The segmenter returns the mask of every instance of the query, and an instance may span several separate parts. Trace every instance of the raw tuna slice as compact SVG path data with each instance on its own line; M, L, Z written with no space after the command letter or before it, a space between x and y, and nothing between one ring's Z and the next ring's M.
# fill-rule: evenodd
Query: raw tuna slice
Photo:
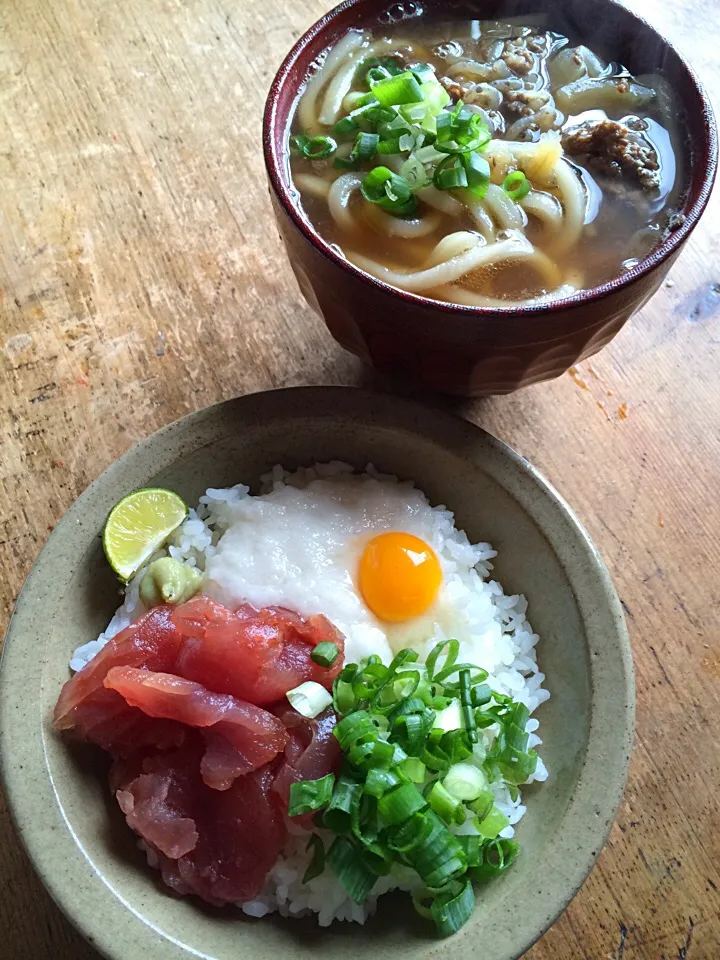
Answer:
M149 721L142 711L130 707L118 693L103 686L108 671L119 665L162 671L172 671L184 638L172 622L170 616L171 606L163 605L153 609L109 641L103 649L80 671L64 685L54 711L55 726L61 730L71 730L82 739L98 744L115 755L126 755L144 746L154 745L166 749L181 744L185 733L182 726L174 722Z
M143 773L123 785L116 795L129 824L156 853L165 882L179 894L197 894L208 902L219 905L251 899L259 893L286 840L287 833L282 816L272 798L273 766L269 765L238 778L228 790L221 792L208 787L198 775L199 757L203 747L198 734L191 734L196 740L178 751L144 760Z
M263 709L228 695L213 693L197 683L168 674L128 667L113 667L105 677L104 687L116 691L132 707L139 708L147 717L175 721L190 727L201 728L205 738L206 747L200 767L203 782L217 790L227 790L234 779L267 763L283 750L288 740L286 729L280 720Z
M340 745L333 733L336 723L336 715L330 707L313 720L307 719L288 706L281 705L274 711L286 726L290 738L284 753L283 761L276 776L272 789L280 798L282 812L287 813L291 785L295 782L319 779L332 772L337 772L341 757ZM292 822L307 829L312 829L312 813L291 818Z
M187 638L177 662L176 672L188 679L197 681L207 688L234 696L262 706L277 702L291 689L308 680L316 681L329 689L343 665L344 638L326 618L320 615L303 619L291 611L280 608L268 608L258 611L246 603L233 612L205 597L198 597L176 609L172 618L177 627ZM310 660L314 646L323 641L335 642L341 654L331 668L324 668Z

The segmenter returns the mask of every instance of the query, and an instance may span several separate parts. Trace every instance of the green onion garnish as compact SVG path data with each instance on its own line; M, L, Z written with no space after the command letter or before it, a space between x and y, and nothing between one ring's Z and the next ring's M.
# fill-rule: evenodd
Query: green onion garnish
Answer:
M323 826L337 833L345 833L351 828L351 814L354 798L362 792L361 784L342 775L337 780L331 798L322 818Z
M317 780L296 782L291 784L289 801L288 814L291 817L315 811L327 805L331 798L336 777L331 773L322 778Z
M466 187L468 186L468 180L464 165L459 157L450 157L445 161L441 161L436 168L434 173L433 182L437 189L442 190L448 190Z
M377 150L379 139L378 133L362 132L358 133L355 143L351 152L347 159L338 157L334 161L334 167L341 169L358 169L359 166L372 160Z
M378 806L380 813L387 823L391 825L400 824L417 812L427 807L427 802L414 783L405 783L389 791L380 798Z
M504 871L517 858L518 844L498 836L510 823L495 803L492 783L500 780L515 799L518 787L535 769L538 757L529 746L527 707L489 688L486 672L471 664L459 662L460 644L454 639L437 644L422 665L415 651L402 649L388 666L375 655L344 666L333 685L333 703L339 719L333 731L344 756L340 775L291 785L289 814L314 813L313 823L337 834L326 856L319 839L311 839L313 857L305 876L314 877L322 870L323 856L352 898L362 903L379 876L387 876L396 863L415 871L420 884L413 899L419 914L433 918L440 934L446 935L461 927L473 910L472 877L484 882ZM391 171L378 168L365 176L365 190L385 191L386 182L395 187ZM444 164L464 164L464 155L446 156ZM464 824L462 837L452 831ZM399 189L394 189L394 202L401 198Z
M372 889L377 879L376 875L368 866L362 857L360 848L348 838L339 835L334 841L327 853L327 862L351 898L358 903L363 903Z
M461 885L459 890L440 894L434 900L430 909L431 915L441 936L447 936L452 934L462 927L472 914L475 906L475 895L470 880L465 880Z
M478 832L484 837L488 839L495 839L502 830L509 826L509 819L494 805L484 819L477 824Z
M306 850L312 849L313 851L311 860L303 876L302 882L307 883L323 873L325 865L325 853L323 844L321 839L317 834L312 834L309 839Z
M323 159L329 157L337 150L337 142L328 136L318 136L310 138L304 135L297 135L290 138L290 144L295 150L308 159L314 160Z
M372 94L382 106L387 107L411 103L422 102L424 97L420 84L412 72L406 71L395 76L391 76L373 84L372 89Z
M496 877L506 870L517 858L520 850L518 842L511 839L491 840L481 848L482 860L480 864L472 870L473 878L479 882L486 882Z
M437 134L434 146L438 151L450 154L464 154L483 149L491 139L491 132L479 114L475 114L464 108L461 100L452 111L444 111L436 118L436 128Z
M307 681L287 692L286 696L292 707L306 718L311 719L315 718L333 702L333 696L321 685L313 681Z
M488 161L476 152L472 152L463 156L463 160L469 189L477 196L481 199L485 197L490 180L490 167Z
M462 801L451 794L438 779L433 784L427 795L427 799L432 809L445 823L462 825L466 819L466 813Z
M443 781L444 787L457 799L463 801L474 801L488 790L488 781L483 771L472 763L460 762L451 766Z
M394 173L386 167L378 166L371 170L364 179L361 185L361 191L364 198L368 201L376 204L386 211L397 216L410 216L416 211L416 201L409 183L402 177Z
M327 668L332 667L339 655L339 650L336 644L328 641L323 641L314 648L311 654L311 660L317 664Z
M524 198L529 193L532 188L530 182L522 171L517 170L508 174L503 183L503 189L508 196L516 202Z

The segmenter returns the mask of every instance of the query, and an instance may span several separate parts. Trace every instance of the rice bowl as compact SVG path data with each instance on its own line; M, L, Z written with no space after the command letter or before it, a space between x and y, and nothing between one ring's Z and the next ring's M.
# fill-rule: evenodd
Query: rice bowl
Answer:
M101 636L73 652L70 668L78 672L114 637L148 611L139 588L151 563L166 556L203 572L201 592L228 606L248 601L257 608L277 605L307 616L322 612L345 635L345 660L359 662L375 653L387 665L402 646L415 646L423 661L436 643L454 638L460 641L460 660L473 662L487 672L490 687L523 703L531 714L548 696L535 657L536 636L525 616L528 601L521 595L505 596L500 583L490 579L495 552L488 543L470 544L465 532L455 529L453 514L442 506L431 507L423 493L397 477L379 474L371 464L360 475L348 464L333 462L287 472L279 465L261 479L261 494L253 497L242 483L226 489L209 488L166 545L151 556L126 586L125 600ZM381 621L370 611L354 581L362 549L374 533L403 529L431 545L442 563L444 581L439 595L426 615L396 624ZM374 911L378 895L394 889L414 890L419 880L401 866L377 882L370 897L362 904L354 903L338 882L324 874L305 883L301 880L312 858L307 848L309 833L296 828L256 897L239 905L248 916L261 917L275 910L288 917L315 911L322 927L336 919L362 922ZM495 805L509 821L497 836L511 838L526 809L518 791L513 798L502 779L492 785ZM526 727L531 749L540 744L537 719L529 719ZM548 774L540 758L528 782L545 780ZM157 853L141 839L151 865L158 865Z
M556 501L535 502L533 522L512 502L528 504L527 493L538 485L518 459L508 474L505 448L493 441L482 448L482 470L470 466L469 445L483 437L475 428L408 404L397 404L389 419L382 398L364 398L350 391L335 391L329 408L329 391L295 391L250 398L219 410L200 426L198 417L154 440L149 470L132 467L121 486L112 474L99 502L94 531L119 493L149 483L180 489L187 503L197 502L211 476L221 489L239 478L252 480L276 462L295 464L339 455L361 469L363 451L386 471L411 473L436 504L447 500L458 512L458 523L479 541L484 533L501 550L494 562L501 582L515 591L527 585L532 616L544 639L540 654L555 694L540 712L545 740L542 751L551 772L549 781L535 789L519 834L526 853L497 887L488 887L469 925L456 936L458 956L472 955L472 932L478 923L512 947L499 946L500 956L513 956L529 945L526 922L519 929L516 911L506 912L519 889L530 881L538 891L532 906L533 917L573 873L566 845L584 828L585 782L602 816L604 794L613 781L605 764L585 763L588 707L598 722L590 738L613 736L608 724L618 717L617 698L603 721L603 701L583 693L587 663L604 671L610 627L592 624L604 601L584 605L596 562L577 553L580 542L567 526L571 553L556 538ZM354 925L336 924L309 951L290 929L308 930L296 921L278 926L267 919L257 928L201 921L187 902L159 895L136 862L111 855L104 837L107 813L95 807L96 775L80 771L74 758L46 737L45 746L64 817L78 840L55 829L53 839L64 852L58 864L73 877L72 886L55 884L57 872L44 866L51 848L38 846L25 826L40 802L49 826L55 821L55 801L46 796L41 782L19 802L13 766L30 762L15 745L12 764L5 746L13 728L3 725L3 770L13 806L34 859L66 910L112 956L118 955L113 944L121 942L126 956L143 940L145 926L128 925L125 907L117 913L116 889L164 934L152 942L157 957L174 956L178 944L225 958L236 952L238 935L249 947L259 936L271 951L295 950L300 957L330 950L332 957L359 957L379 941L401 956L413 956L416 948L401 933L410 929L402 911L379 904L380 917L367 927L361 941L338 934ZM63 558L79 534L85 560L70 565L73 588L65 576L66 560L56 567L49 598L55 608L53 643L48 649L54 678L47 687L46 703L58 693L72 649L107 626L113 582L99 575L97 544L86 499L63 527L62 544L55 535L43 558L53 557L53 542L62 547ZM74 843L78 842L101 871L109 887L75 869ZM80 915L71 905L82 889L91 895L104 920L99 927L86 911ZM574 579L573 591L554 614L546 599L561 597L566 568ZM17 683L12 631L2 673L4 682L10 665ZM566 566L560 566L537 529L545 530ZM420 430L424 439L418 442L397 421L407 413L410 431ZM523 553L507 549L509 530L526 548ZM337 442L343 431L349 414L353 419L352 436ZM177 473L178 441L184 445L182 474ZM515 502L502 493L499 478L512 489ZM93 592L76 593L79 584L93 582ZM3 707L19 702L3 689ZM434 451L432 470L427 467L428 442ZM617 673L612 681L616 695L623 682ZM366 405L360 418L354 405L361 398ZM544 862L543 879L537 876L537 857ZM314 393L323 409L311 410ZM583 661L588 641L593 660ZM613 755L613 746L605 744L602 755ZM34 597L31 583L23 600ZM77 515L84 517L79 528L73 524ZM580 617L573 596L580 597ZM33 610L43 605L35 596Z

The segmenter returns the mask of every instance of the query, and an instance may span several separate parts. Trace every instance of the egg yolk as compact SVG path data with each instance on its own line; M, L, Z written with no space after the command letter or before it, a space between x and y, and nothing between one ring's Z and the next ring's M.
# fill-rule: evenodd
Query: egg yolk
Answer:
M362 595L367 605L379 619L390 622L401 622L420 615L430 607L436 596L442 581L441 565L433 549L418 537L403 532L388 532L374 537L365 547L360 561L359 584Z

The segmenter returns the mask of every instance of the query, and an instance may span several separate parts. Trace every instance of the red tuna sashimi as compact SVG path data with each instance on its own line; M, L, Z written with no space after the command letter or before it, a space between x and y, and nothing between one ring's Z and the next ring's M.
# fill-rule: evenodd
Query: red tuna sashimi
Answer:
M341 750L333 731L337 721L333 708L328 708L313 720L307 719L288 706L281 705L274 711L286 726L290 739L285 749L283 761L274 780L273 791L280 797L282 811L287 814L291 784L295 782L319 779L339 769ZM312 813L291 818L292 822L312 830Z
M230 696L209 691L200 684L173 675L128 667L113 667L105 677L104 686L119 693L131 707L139 708L148 717L164 720L173 720L190 727L201 728L206 746L200 766L201 775L207 785L217 790L226 790L236 778L269 762L287 745L288 737L285 727L277 717L258 707Z
M176 672L188 679L197 681L207 688L232 695L259 705L271 704L283 698L287 691L308 680L316 681L329 689L343 666L344 636L322 615L303 619L291 611L280 608L255 609L246 603L233 612L206 597L198 597L176 609L172 616L174 624L188 637L178 658ZM340 652L332 668L325 668L311 661L312 650L323 641L335 642Z
M155 745L164 749L180 745L184 736L183 726L171 721L150 721L140 710L130 707L118 693L104 686L105 677L113 667L126 666L162 671L172 671L184 638L171 621L171 607L163 604L148 612L109 641L90 662L64 685L54 711L55 726L61 730L71 730L81 738L99 745L116 755L126 755L144 746Z
M117 798L129 824L156 852L164 881L179 894L197 894L208 902L220 905L252 899L262 890L268 872L277 860L288 835L282 817L270 794L274 775L272 765L267 765L237 779L227 791L220 792L206 787L197 772L202 745L199 740L171 754L162 754L143 762L144 773L127 782L118 792Z

